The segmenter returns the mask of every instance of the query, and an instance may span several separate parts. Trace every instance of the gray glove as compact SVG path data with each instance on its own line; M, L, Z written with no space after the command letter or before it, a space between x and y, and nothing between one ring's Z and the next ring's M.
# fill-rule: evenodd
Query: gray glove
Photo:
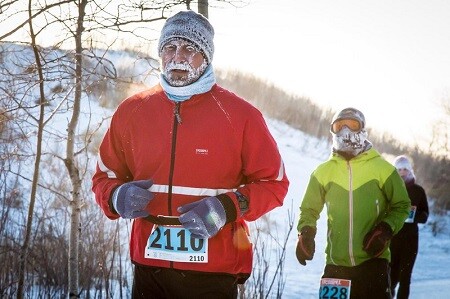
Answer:
M216 235L225 224L236 220L237 215L235 206L231 199L227 195L223 194L216 197L208 197L179 207L177 212L181 213L179 220L183 226L185 228L189 230L194 238L210 238Z
M141 180L139 181L134 181L126 183L118 187L113 193L111 201L113 206L115 210L122 218L131 219L141 217L145 217L149 215L149 214L145 209L148 203L153 199L154 195L148 190L154 183L150 180Z

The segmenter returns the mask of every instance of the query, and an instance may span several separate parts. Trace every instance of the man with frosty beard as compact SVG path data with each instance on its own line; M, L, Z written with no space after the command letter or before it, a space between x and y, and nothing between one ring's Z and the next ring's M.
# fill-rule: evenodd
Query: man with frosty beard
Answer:
M114 114L109 128L100 147L97 169L93 179L93 189L97 202L109 219L133 219L130 246L131 261L135 264L132 298L237 298L237 286L249 277L252 267L252 247L246 222L255 220L283 203L289 184L277 145L269 131L261 113L249 103L227 90L217 85L211 63L214 53L213 28L207 19L192 11L181 11L167 20L161 32L158 48L162 63L160 84L125 100Z

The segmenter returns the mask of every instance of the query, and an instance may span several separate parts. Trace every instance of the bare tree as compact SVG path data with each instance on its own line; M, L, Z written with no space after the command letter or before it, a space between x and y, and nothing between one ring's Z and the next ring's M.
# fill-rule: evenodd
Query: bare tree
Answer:
M0 2L0 22L15 24L11 27L5 27L0 33L0 47L11 41L24 55L12 60L13 68L1 69L11 83L0 81L0 96L14 103L15 107L1 112L2 117L9 115L13 111L19 111L27 116L26 120L19 118L13 120L17 123L24 122L28 127L18 127L25 137L33 136L34 145L28 144L30 151L4 151L17 155L13 158L19 161L18 157L34 162L33 172L27 171L23 173L17 169L10 168L7 173L9 177L4 180L6 196L13 203L21 194L14 192L16 185L26 186L22 194L29 197L27 213L23 226L18 223L24 236L10 236L12 243L20 243L20 258L17 264L11 263L11 267L17 267L17 277L8 279L17 283L17 290L12 289L11 284L0 285L0 290L9 288L8 296L17 292L17 298L25 297L27 283L45 281L34 277L41 277L39 268L45 268L45 264L50 265L51 261L43 256L44 251L37 249L49 246L47 242L36 242L38 234L46 240L53 237L60 245L58 257L67 258L67 284L56 291L65 291L72 297L79 297L83 289L79 277L80 265L87 265L88 261L80 260L79 251L85 252L82 231L87 228L83 223L82 213L89 193L89 184L83 184L93 169L89 165L93 155L89 151L89 144L100 125L91 124L89 115L82 117L88 124L81 129L80 125L83 102L90 98L88 93L97 85L106 82L134 83L136 75L119 78L118 70L107 57L111 47L126 36L147 43L153 40L148 34L150 23L163 20L178 8L186 7L189 1L143 1L132 0L120 3L108 0L70 0L26 1L11 0ZM49 220L50 213L37 216L36 205L39 198L43 201L51 199L62 203L49 208L55 210L54 214L61 219L66 217L64 207L69 207L70 224L68 241L53 229L46 229L56 226ZM111 277L112 267L122 260L115 255L117 249L122 254L121 242L117 241L118 246L104 242L113 253L104 252L104 271L102 275L92 272L94 276L103 275L105 283ZM148 60L149 73L158 68L151 58L143 58ZM52 36L52 46L43 47L39 44ZM59 163L63 165L69 181L61 180L64 175ZM1 221L8 219L11 210L5 210ZM244 2L240 1L212 1L218 4ZM50 169L58 169L56 177L50 178ZM121 234L113 229L109 232L113 238ZM205 6L207 16L208 1L200 1ZM64 129L56 127L62 123L67 124ZM8 164L2 162L2 169L8 169ZM21 71L20 76L13 72L15 68ZM15 252L16 248L8 247L8 252ZM102 39L107 36L116 36L112 39ZM30 48L33 56L26 56ZM42 157L46 157L46 162L42 164ZM56 275L47 273L48 278ZM62 254L67 246L69 251ZM32 100L37 94L37 102ZM66 223L62 222L64 232ZM104 48L95 48L101 44ZM112 87L106 83L105 88ZM3 51L0 58L2 64Z
M428 194L432 195L433 197L437 198L436 203L438 208L446 211L450 210L450 202L448 199L448 195L450 191L450 155L449 157L450 149L450 96L441 97L439 107L443 114L442 118L437 118L433 128L433 132L432 139L429 145L429 149L433 153L434 167L430 167L431 163L427 163L421 168L421 172L426 173L429 178L429 184L430 186Z
M209 17L208 9L209 5L208 4L208 0L198 0L198 12L207 18Z
M245 284L239 286L239 298L267 298L272 297L277 298L281 298L284 290L285 282L284 264L286 255L288 239L294 227L293 200L291 200L291 205L287 213L286 222L279 227L279 222L270 220L270 215L265 215L250 225L257 232L253 237L253 247L254 263L251 276ZM277 229L282 228L281 232Z
M23 298L23 294L25 274L25 267L28 257L28 252L32 226L35 201L40 168L40 163L42 151L42 146L45 111L44 109L45 105L44 78L42 71L42 65L40 60L38 47L36 43L36 37L31 16L32 12L31 7L31 0L29 0L29 4L28 8L29 16L28 23L30 32L31 44L35 58L37 71L39 78L39 118L37 121L38 130L37 137L36 153L34 167L33 178L31 186L30 201L28 211L27 223L24 236L25 235L19 258L19 268L17 298Z
M439 108L442 111L443 115L441 118L436 119L433 129L433 134L432 139L429 146L437 155L442 155L446 156L450 151L450 96L446 96L441 98Z
M72 111L72 117L68 126L67 135L66 156L64 160L72 185L72 198L70 202L71 212L71 219L69 245L69 264L68 268L69 290L69 298L79 298L79 261L78 257L79 249L80 227L81 193L81 176L79 166L75 164L76 160L75 155L75 132L79 121L82 93L82 54L83 50L82 41L82 35L84 31L84 19L87 0L80 0L78 3L78 14L74 36L75 44L75 89L73 106Z

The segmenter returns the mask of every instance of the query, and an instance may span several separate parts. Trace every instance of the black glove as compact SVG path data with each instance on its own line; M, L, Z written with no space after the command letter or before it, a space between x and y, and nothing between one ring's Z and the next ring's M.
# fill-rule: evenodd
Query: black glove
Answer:
M316 227L306 226L301 229L301 230L298 236L296 251L296 255L298 260L301 265L306 265L306 260L312 260L314 255L315 249L315 243L314 239L316 234Z
M428 218L428 213L424 211L423 211L418 214L416 214L414 221L416 223L426 223L426 222Z
M363 242L363 249L369 254L374 257L377 257L381 255L387 247L389 242L393 236L393 232L390 226L385 222L380 222L368 233L366 235Z

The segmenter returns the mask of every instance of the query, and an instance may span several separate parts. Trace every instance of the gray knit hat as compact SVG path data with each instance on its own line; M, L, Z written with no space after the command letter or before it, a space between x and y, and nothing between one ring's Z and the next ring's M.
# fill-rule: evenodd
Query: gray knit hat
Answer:
M190 10L186 11L182 11L167 19L162 29L158 47L158 52L160 56L163 46L170 40L174 38L181 38L192 42L202 51L209 63L212 61L214 52L214 45L213 41L214 35L214 29L207 19L200 14Z

